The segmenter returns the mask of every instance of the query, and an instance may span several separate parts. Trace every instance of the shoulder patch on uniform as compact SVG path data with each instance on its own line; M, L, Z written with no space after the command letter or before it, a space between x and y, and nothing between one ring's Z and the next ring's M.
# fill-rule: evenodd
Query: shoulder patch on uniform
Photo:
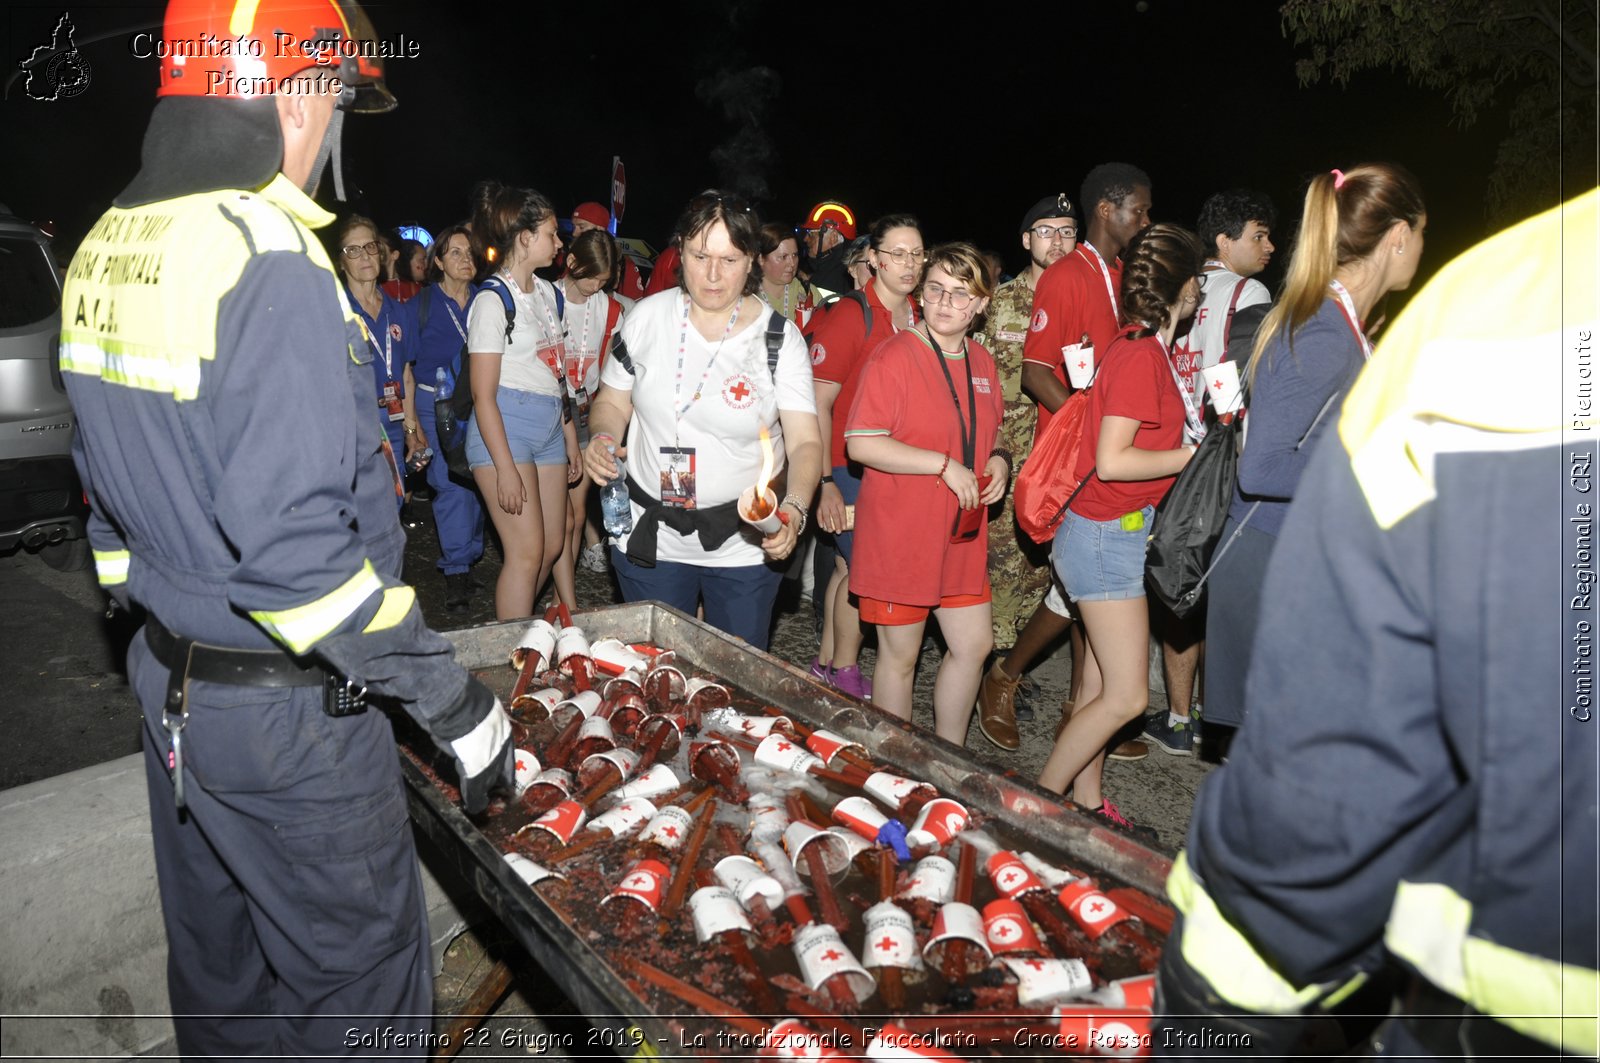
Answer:
M1031 331L1036 332L1042 332L1048 324L1048 314L1044 308L1037 308L1034 313L1031 324Z
M820 343L814 343L810 350L810 359L813 366L821 365L826 360L826 351L824 346Z

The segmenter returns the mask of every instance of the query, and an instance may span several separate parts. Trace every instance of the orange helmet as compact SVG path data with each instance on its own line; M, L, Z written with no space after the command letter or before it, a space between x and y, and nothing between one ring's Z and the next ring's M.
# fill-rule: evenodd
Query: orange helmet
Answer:
M847 242L855 239L857 232L854 214L846 205L835 201L825 201L813 207L808 213L800 228L804 230L817 230L827 228L835 228Z
M391 111L397 104L384 82L377 34L362 9L351 0L170 0L164 18L158 97L179 96L228 99L261 98L276 92L281 81L309 68L320 68L341 81L340 108L361 113Z

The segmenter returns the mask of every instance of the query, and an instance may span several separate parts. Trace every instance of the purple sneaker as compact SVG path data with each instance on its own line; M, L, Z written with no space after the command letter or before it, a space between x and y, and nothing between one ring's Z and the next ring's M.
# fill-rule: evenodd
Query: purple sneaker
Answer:
M825 683L832 683L832 678L833 670L830 665L824 665L820 662L820 658L814 658L809 670L809 675Z
M830 680L836 689L866 701L870 701L872 697L872 685L870 680L863 676L858 665L853 665L834 669Z

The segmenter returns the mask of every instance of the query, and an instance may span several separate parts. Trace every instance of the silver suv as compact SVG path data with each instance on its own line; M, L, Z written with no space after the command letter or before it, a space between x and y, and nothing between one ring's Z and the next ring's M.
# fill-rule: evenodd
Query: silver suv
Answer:
M45 234L33 224L13 216L0 205L0 555L24 548L59 569L82 569L89 563L89 550L83 527L88 507L69 454L76 422L60 375L58 354L60 325L61 281Z

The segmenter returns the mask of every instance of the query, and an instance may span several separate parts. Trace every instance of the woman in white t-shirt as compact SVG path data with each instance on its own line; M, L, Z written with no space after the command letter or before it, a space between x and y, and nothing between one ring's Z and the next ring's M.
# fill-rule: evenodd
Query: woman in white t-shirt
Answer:
M822 453L809 362L803 340L792 321L782 321L776 366L769 369L767 339L771 310L753 294L761 281L754 264L760 241L757 218L734 197L708 191L692 200L678 224L682 285L643 299L626 317L622 330L633 372L618 358L607 359L590 416L591 441L584 453L585 468L598 483L614 480L618 471L610 450L626 460L633 528L617 538L612 563L626 600L660 600L691 614L701 602L708 622L760 648L767 647L772 608L782 573L778 563L789 557L802 530L821 473ZM778 511L786 523L766 538L741 522L734 508L739 494L758 480L762 458L758 433L768 430L780 470L787 454L787 486Z
M589 443L588 422L591 401L599 387L601 370L613 332L620 326L622 304L603 290L622 256L614 238L604 229L592 228L575 236L567 259L567 272L558 282L564 295L565 357L569 410L580 450ZM595 542L594 550L603 551L597 532L586 532L586 509L591 478L584 474L568 488L569 501L564 539L565 545L554 566L553 575L559 599L574 611L577 607L574 575L581 551L587 568L591 554L582 547L586 533ZM603 552L596 557L604 571Z
M554 208L539 192L496 185L483 189L473 221L473 231L491 249L502 268L474 297L468 312L468 343L474 412L468 426L467 457L503 547L505 559L496 587L496 616L502 620L530 615L539 593L563 547L567 505L566 486L581 474L577 437L565 409L563 328L553 286L534 276L534 270L552 263L559 245ZM498 285L511 293L515 312L508 335L506 313Z

